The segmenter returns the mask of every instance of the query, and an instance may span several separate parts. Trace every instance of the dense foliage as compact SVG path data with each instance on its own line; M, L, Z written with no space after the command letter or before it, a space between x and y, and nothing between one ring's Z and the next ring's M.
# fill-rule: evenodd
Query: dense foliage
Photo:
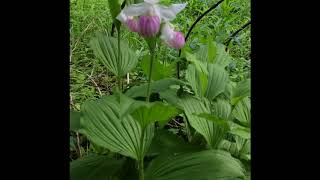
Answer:
M119 0L93 1L92 9L97 6L102 15L85 16L84 8L89 5L84 1L74 0L71 5L71 28L71 56L70 149L70 173L71 179L78 180L133 179L160 180L229 179L250 179L250 126L251 122L250 83L250 38L247 29L243 29L238 35L231 38L230 44L226 43L233 32L240 28L249 18L249 3L240 0L210 1L188 1L187 7L173 5L181 2L165 0L154 7L178 7L179 11L173 8L172 11L176 13L175 19L169 19L174 16L159 15L161 24L157 28L157 20L152 19L150 29L146 29L149 23L140 23L142 17L150 14L140 14L130 20L137 20L140 32L134 25L127 23L127 18L119 19L118 15L143 1L129 0L124 2ZM216 3L219 3L191 29L190 28L197 18ZM182 40L177 32L187 33L189 29L191 33L187 40ZM170 20L170 30L163 30L167 23L166 18ZM170 36L172 32L177 39L163 38L164 34ZM91 28L92 33L85 38L81 37ZM80 25L84 20L90 22L85 28ZM240 41L241 32L246 35L242 43ZM78 18L90 16L90 20Z

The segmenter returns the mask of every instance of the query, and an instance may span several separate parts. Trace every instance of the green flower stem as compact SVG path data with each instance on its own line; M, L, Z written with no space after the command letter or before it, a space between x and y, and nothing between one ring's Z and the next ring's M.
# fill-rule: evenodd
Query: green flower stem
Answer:
M149 102L150 102L150 93L151 79L153 66L153 62L155 57L156 37L148 39L146 39L146 40L149 46L150 56L150 61L149 74L148 79L147 96L146 101ZM139 180L144 180L144 155L141 155L140 159L138 161L139 176ZM140 141L142 143L143 143L144 137L144 133L145 129L143 127L141 136ZM141 153L143 150L144 149L141 149Z
M152 51L150 51L151 55L150 61L149 74L148 82L147 93L147 102L150 102L150 92L151 80L152 72L154 57L154 52Z
M140 154L138 160L138 164L139 176L139 180L144 180L144 148L142 144L143 144L144 140L145 132L145 128L142 128L142 132L140 138L140 144L141 142L140 150Z
M149 46L150 56L151 56L150 59L149 73L148 80L147 94L146 99L147 102L150 102L150 93L151 79L153 66L154 56L155 58L155 53L156 39L154 38L147 41Z
M117 29L118 33L118 54L117 69L118 69L117 82L119 90L123 91L122 90L121 81L120 72L121 64L120 66L121 56L120 50L121 52L120 47L120 37L121 39L120 35L121 37L120 30L120 25Z
M143 159L139 161L139 180L144 180L144 164Z

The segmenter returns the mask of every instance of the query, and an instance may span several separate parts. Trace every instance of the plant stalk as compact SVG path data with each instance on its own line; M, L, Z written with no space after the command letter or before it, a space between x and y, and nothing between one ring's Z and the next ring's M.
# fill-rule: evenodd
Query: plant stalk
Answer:
M114 34L116 26L114 21L113 20L111 30L111 34L109 35L114 36ZM126 0L124 0L122 4L121 5L121 10L125 7L126 3Z
M144 180L144 151L143 147L144 149L143 142L144 142L145 130L147 128L142 128L142 131L140 139L140 145L141 143L140 150L140 157L137 159L139 159L138 162L139 178L139 180Z
M155 55L155 41L153 40L150 42L153 44L149 44L150 58L149 74L147 90L147 94L146 101L149 102L150 102L150 93L151 79L152 73L153 63Z
M177 75L176 73L177 79L180 79L180 62L177 62L176 69ZM180 53L179 52L179 54L180 54ZM180 58L180 55L179 56Z
M78 132L76 132L77 142L77 146L78 150L80 159L82 156L80 144L80 136Z
M121 59L120 46L120 37L121 39L120 35L121 37L120 31L120 27L117 28L118 34L118 56L117 67L118 71L117 82L119 90L122 92L121 80L120 71L121 66L120 63Z
M144 164L143 157L139 162L139 168L138 166L139 170L139 180L144 180Z

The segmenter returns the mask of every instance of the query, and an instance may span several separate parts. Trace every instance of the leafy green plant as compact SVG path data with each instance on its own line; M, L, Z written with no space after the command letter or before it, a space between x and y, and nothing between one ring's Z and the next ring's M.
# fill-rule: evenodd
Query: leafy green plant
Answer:
M179 80L173 77L176 62L164 63L157 54L160 44L158 40L165 33L158 31L150 37L139 31L149 48L149 54L143 56L140 62L138 56L125 41L120 40L120 23L117 27L118 38L111 37L106 34L99 33L89 42L95 56L116 78L118 82L118 87L112 91L112 95L105 95L93 100L88 100L82 104L79 111L70 111L70 130L77 135L77 139L81 136L89 142L92 153L82 154L79 159L71 161L70 179L119 179L159 180L226 179L246 179L250 173L250 125L251 120L250 111L250 78L239 82L233 82L227 69L229 65L233 60L222 44L211 39L204 42L195 50L184 48L179 43L185 42L164 39L165 43L171 47L182 50L182 56L180 60L186 62L185 76ZM141 81L128 89L124 89L121 79L136 68L139 62L147 82ZM186 133L180 136L167 130L167 125L177 117L181 117ZM111 12L114 23L120 10L120 1L115 1L113 12L119 9L117 13ZM77 149L81 152L80 140L72 140L70 148ZM177 7L181 11L181 4L170 7L174 13L178 12ZM164 28L167 22L163 22L160 27ZM126 25L134 30L134 26ZM130 6L128 1L128 8L136 6ZM158 8L158 4L152 5ZM124 8L124 12L129 9ZM143 33L151 33L147 31Z

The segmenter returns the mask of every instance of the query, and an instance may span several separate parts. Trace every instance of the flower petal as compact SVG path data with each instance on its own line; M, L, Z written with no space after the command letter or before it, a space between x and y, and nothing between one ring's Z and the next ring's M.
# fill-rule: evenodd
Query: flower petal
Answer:
M130 31L135 32L139 32L139 30L138 21L136 19L132 18L129 17L126 21L125 24L128 28Z
M159 0L144 0L144 2L152 4L156 4L159 3Z
M160 20L159 16L140 16L139 20L139 24L138 26L139 30L139 34L144 37L152 37L159 33L160 25Z
M185 40L184 35L180 32L175 32L175 35L173 39L167 42L167 44L171 47L176 49L180 49L183 48L184 44L185 44Z
M160 39L164 40L165 41L169 41L173 39L175 35L174 29L171 25L170 23L165 23L162 28L161 30L161 34Z
M176 18L176 14L183 10L186 7L187 3L182 3L184 4L174 4L168 7L160 5L158 7L162 19L167 22L167 21L171 21Z
M149 10L150 6L150 4L144 3L140 3L138 4L133 4L129 6L124 8L123 11L123 13L127 16L139 16L144 14Z
M124 21L125 23L128 18L123 12L122 10L116 18L117 19L120 21L124 23Z

